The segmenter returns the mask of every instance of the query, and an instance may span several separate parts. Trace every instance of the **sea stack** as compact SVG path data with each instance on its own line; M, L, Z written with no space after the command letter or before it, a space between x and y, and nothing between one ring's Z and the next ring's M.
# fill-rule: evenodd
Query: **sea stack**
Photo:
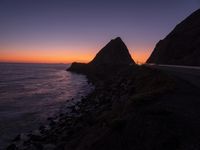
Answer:
M88 71L107 68L108 67L122 67L131 65L135 64L134 60L132 59L127 47L124 43L120 37L116 37L118 38L113 39L104 47L100 50L91 62L87 63L88 64L74 62L67 70L70 71L78 72L82 73L82 72L84 73Z
M153 52L150 57L147 61L147 63L165 64L176 65L183 65L196 66L200 66L200 9L193 13L183 21L175 27L175 29L164 39L158 42Z

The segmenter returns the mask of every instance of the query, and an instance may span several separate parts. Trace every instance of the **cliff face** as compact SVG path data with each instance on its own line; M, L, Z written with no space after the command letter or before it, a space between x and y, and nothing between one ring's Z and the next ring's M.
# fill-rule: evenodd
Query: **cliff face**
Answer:
M178 65L185 65L200 66L200 9L191 14L188 18L187 18L175 27L175 29L164 39L158 42L153 52L150 57L147 61L147 63L167 64Z
M135 63L131 57L127 48L123 41L122 41L120 37L116 37L118 38L112 40L104 47L100 50L92 61L88 63L87 64L74 62L67 70L81 73L92 72L99 70L106 71L104 70L108 71L110 67L115 68L122 66L128 66Z

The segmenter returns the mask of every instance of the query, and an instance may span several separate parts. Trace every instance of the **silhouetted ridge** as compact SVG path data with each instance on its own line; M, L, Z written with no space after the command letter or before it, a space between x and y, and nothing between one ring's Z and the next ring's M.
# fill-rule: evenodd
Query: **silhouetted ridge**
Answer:
M116 37L118 38L112 40L104 47L100 50L92 61L88 63L87 64L74 62L67 70L77 72L84 73L89 71L90 72L96 70L104 69L108 69L108 67L115 67L113 68L128 66L135 63L131 57L127 48L123 41L122 41L120 37Z
M183 21L174 28L174 29L165 39L158 42L153 52L150 57L147 61L147 63L169 64L176 65L189 65L200 66L200 9L193 13Z

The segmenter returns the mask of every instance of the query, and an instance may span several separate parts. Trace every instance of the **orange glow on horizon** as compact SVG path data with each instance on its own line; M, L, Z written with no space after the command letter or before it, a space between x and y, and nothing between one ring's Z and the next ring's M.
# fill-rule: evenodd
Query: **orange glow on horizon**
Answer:
M0 62L7 62L26 63L70 63L74 61L87 62L93 58L93 54L87 53L81 53L70 51L64 51L60 50L54 51L42 51L38 52L30 51L19 51L15 50L11 53L6 51L0 52Z
M139 51L135 51L135 52L131 54L131 55L133 59L137 64L141 64L145 63L148 58L150 55L150 53L149 52Z
M85 53L84 52L85 50L74 51L58 50L57 51L55 50L45 51L47 50L41 51L36 51L30 50L32 51L24 50L25 51L12 50L12 53L8 51L4 50L0 50L0 62L7 62L26 63L70 63L75 61L78 62L85 62L85 63L90 61L94 58L96 53L95 52ZM134 51L134 53L131 53L131 55L135 62L141 64L141 63L145 63L148 57L149 57L149 53L142 51Z

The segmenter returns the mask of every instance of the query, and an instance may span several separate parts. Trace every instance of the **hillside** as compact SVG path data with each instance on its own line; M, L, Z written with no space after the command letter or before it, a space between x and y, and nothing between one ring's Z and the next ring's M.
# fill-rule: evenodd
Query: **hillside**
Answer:
M159 41L150 57L147 61L147 63L165 64L176 65L200 66L200 9L193 13L183 21L175 27L173 31L165 38L164 39Z

